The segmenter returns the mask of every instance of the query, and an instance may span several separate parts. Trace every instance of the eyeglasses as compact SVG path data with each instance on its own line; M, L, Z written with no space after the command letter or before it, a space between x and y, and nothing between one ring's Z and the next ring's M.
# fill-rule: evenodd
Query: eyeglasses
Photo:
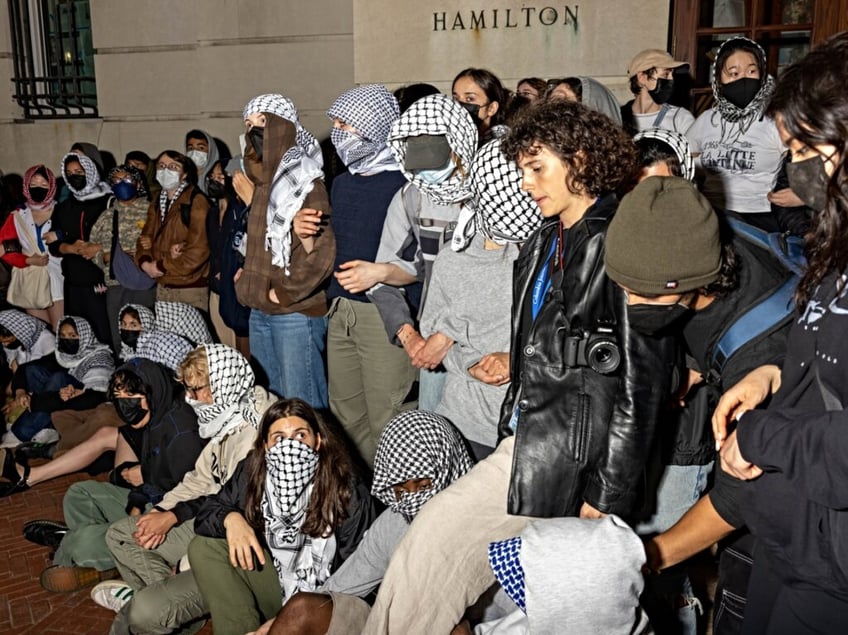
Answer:
M209 383L201 385L195 386L191 386L185 383L182 383L187 393L189 393L192 397L196 398L198 393L202 390L209 387Z
M166 164L161 163L157 164L157 169L166 169L179 172L183 168L179 164L175 163Z

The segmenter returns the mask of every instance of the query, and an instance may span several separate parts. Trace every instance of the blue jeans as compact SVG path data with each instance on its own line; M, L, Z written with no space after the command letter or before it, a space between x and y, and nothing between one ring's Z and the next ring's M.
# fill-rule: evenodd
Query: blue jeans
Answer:
M62 388L71 385L82 388L82 384L75 379L66 371L52 371L36 363L32 363L21 366L26 375L28 392L35 393L57 392ZM22 413L11 427L11 432L21 441L29 441L40 431L51 426L51 413L43 411L28 411Z
M327 317L310 317L297 313L277 315L270 315L254 309L250 314L249 331L251 353L267 375L270 390L278 396L288 398L299 398L320 409L328 407L328 389L323 357L326 341Z

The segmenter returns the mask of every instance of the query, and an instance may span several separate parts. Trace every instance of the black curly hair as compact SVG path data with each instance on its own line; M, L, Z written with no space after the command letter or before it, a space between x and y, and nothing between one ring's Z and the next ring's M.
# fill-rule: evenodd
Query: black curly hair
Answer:
M638 152L630 136L619 126L606 116L577 103L559 100L536 105L528 110L516 122L502 144L503 153L510 160L517 161L520 155L536 155L544 146L558 156L568 167L568 190L576 195L584 191L595 197L614 191L631 178L638 166Z

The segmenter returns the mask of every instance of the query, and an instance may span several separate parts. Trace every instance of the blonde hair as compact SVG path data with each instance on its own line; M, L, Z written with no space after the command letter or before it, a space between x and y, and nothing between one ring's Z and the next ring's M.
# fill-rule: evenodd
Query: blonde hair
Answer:
M176 377L178 381L184 383L187 381L193 384L197 384L199 379L202 382L208 381L209 375L208 358L205 347L201 345L189 352L179 365L176 371Z

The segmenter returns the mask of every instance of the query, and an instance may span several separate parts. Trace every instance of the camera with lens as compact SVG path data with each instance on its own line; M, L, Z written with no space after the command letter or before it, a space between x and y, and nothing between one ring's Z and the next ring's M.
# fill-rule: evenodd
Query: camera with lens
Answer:
M600 323L596 328L590 331L579 331L567 337L565 343L565 361L567 367L586 366L601 374L609 374L614 372L618 369L621 362L621 353L612 328Z

